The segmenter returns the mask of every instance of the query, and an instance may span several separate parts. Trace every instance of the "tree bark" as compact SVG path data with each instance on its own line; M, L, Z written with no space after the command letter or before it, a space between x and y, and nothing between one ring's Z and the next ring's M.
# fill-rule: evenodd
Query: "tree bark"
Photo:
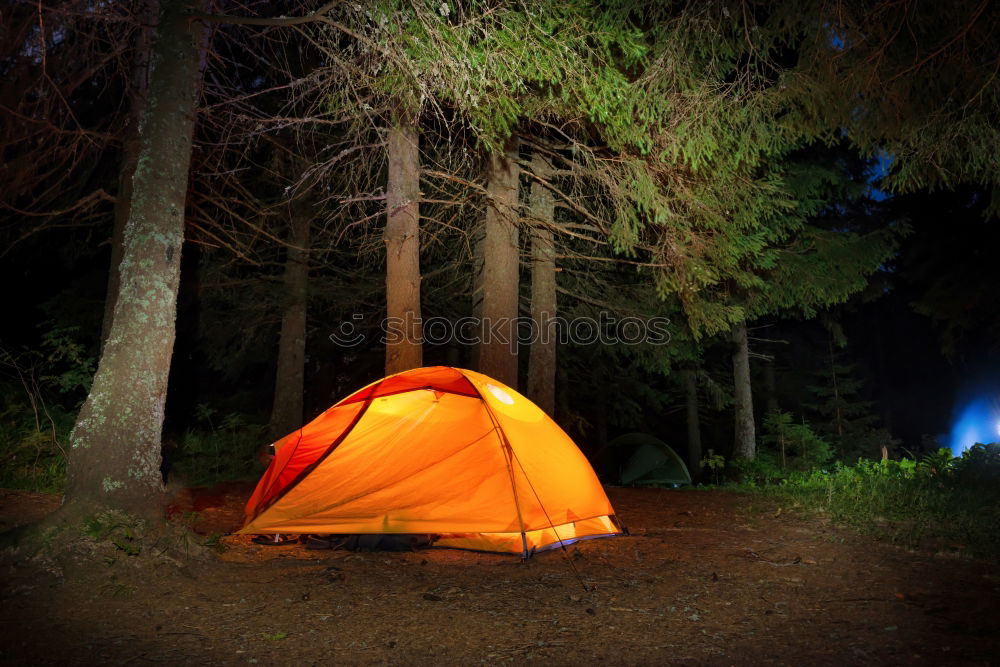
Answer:
M702 444L701 440L698 389L698 369L684 369L682 373L685 387L688 467L693 480L699 479L701 474Z
M282 318L276 371L275 390L269 429L272 441L276 440L292 431L301 427L303 418L303 401L307 316L310 233L313 213L311 200L306 197L293 201L290 206L288 246L285 263L284 282L285 307Z
M148 0L143 4L142 13L138 18L140 26L136 34L136 40L133 46L134 56L128 88L129 112L125 134L122 145L119 173L119 185L115 204L111 245L111 259L108 277L101 336L101 349L109 336L119 289L119 274L123 248L124 232L129 216L133 191L133 178L139 157L140 147L139 125L146 107L148 93L153 32L160 0Z
M554 199L551 192L540 183L533 181L530 191L530 212L532 219L531 246L532 257L531 286L531 312L536 338L531 342L527 386L527 396L551 417L555 416L555 383L557 356L555 319L557 315L556 268L554 237L551 226L554 222ZM550 170L546 160L536 152L532 160L532 169L536 175L546 176Z
M516 320L518 315L519 277L519 218L518 214L519 170L516 162L517 149L515 144L503 155L491 155L487 186L489 198L484 227L481 281L482 303L482 323L480 328L479 367L481 372L515 389L518 385L518 368Z
M199 80L199 50L202 27L190 18L195 3L184 1L163 1L155 35L149 99L140 130L140 153L134 177L131 209L125 229L120 275L121 286L110 331L91 389L71 433L65 505L117 508L139 515L158 515L162 486L160 468L162 427L169 369L175 335L176 304L184 230L184 213Z
M735 433L733 458L753 460L756 454L755 431L749 358L749 348L746 323L742 322L733 328L732 339L735 344L733 355L734 383Z
M389 129L388 144L387 220L384 235L386 250L386 293L387 313L385 374L389 375L422 366L420 246L419 179L420 173L418 131L414 124L396 123Z

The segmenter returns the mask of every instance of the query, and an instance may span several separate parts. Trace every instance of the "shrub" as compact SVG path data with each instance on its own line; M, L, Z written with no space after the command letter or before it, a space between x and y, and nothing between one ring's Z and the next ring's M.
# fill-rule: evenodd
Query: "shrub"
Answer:
M46 492L59 492L64 482L66 464L65 451L69 432L73 424L73 416L57 407L30 400L29 396L17 387L0 387L0 423L5 425L0 431L0 487L24 489Z
M1000 482L1000 443L983 444L978 443L963 452L962 456L954 460L953 471L955 478L965 483L992 482Z
M796 421L790 413L778 411L768 414L763 423L762 443L768 447L761 452L770 464L782 470L787 469L806 471L826 463L832 458L833 452L828 442L814 432L811 426L803 420Z
M96 344L81 334L77 326L61 326L51 321L44 324L38 349L23 349L17 352L0 349L0 428L0 486L58 493L63 487L66 465L66 447L76 411L86 396L96 364Z
M833 519L906 545L938 548L954 546L972 554L994 558L1000 557L1000 536L995 529L1000 519L1000 445L977 445L958 458L952 458L947 449L925 456L919 462L911 459L874 461L862 459L853 465L836 464L828 471L817 470L789 475L778 484L755 488L758 493L825 512Z
M708 449L707 454L701 459L700 464L706 470L710 471L714 484L718 484L720 480L720 474L724 469L726 465L724 456L715 453L714 449Z
M241 479L253 476L259 472L256 452L265 438L265 426L249 423L238 413L229 414L220 419L215 415L215 411L206 405L199 405L195 411L202 426L186 430L177 442L170 443L164 447L165 469L168 475L177 474L188 484L194 486L212 484L219 481Z

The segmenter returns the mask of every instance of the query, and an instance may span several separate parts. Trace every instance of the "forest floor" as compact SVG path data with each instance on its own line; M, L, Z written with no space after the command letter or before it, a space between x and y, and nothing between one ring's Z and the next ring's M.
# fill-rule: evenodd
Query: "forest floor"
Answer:
M408 553L309 551L299 544L263 547L239 536L216 537L237 527L249 486L230 483L211 490L186 490L173 502L172 516L218 548L198 558L155 557L150 549L133 556L112 547L102 551L97 543L58 565L44 559L5 567L0 604L0 664L428 664L515 663L578 664L990 664L1000 659L1000 573L993 564L949 555L909 551L748 496L728 492L611 488L608 495L632 536L588 541L521 561L518 557L436 549ZM0 531L43 515L58 505L57 497L0 490Z

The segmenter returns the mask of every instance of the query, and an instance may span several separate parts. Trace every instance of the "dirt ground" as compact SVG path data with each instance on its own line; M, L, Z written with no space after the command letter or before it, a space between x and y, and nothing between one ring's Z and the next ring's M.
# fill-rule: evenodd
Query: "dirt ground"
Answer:
M990 664L1000 661L1000 573L994 565L940 554L910 552L797 513L733 493L611 488L608 494L632 536L589 541L522 561L516 557L434 549L411 553L360 553L306 550L300 545L262 547L238 536L217 537L237 527L249 486L237 484L182 493L169 509L174 520L194 529L198 541L222 544L211 556L178 560L145 552L134 556L95 548L57 567L44 561L6 567L0 603L0 664L428 664L514 663L581 664ZM56 498L21 492L0 492L0 530L42 515L59 505Z

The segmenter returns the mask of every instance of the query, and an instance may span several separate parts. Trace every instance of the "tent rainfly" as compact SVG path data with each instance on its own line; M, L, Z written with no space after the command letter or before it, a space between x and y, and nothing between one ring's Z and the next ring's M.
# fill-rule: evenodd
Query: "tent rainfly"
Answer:
M318 534L432 534L437 546L529 555L535 551L588 538L622 534L613 509L589 463L570 438L542 410L514 390L480 373L448 367L430 367L411 370L384 378L348 396L308 424L275 443L275 455L246 506L243 534L299 533Z

